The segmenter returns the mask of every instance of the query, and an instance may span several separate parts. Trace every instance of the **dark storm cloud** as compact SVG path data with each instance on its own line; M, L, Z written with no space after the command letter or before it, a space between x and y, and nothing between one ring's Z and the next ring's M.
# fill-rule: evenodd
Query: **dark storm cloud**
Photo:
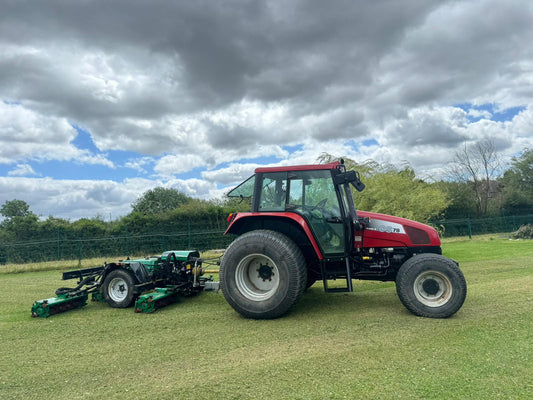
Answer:
M382 60L382 69L377 73L383 73L385 80L376 89L387 90L391 96L385 96L385 102L399 102L405 107L413 107L441 102L457 102L457 99L478 98L482 101L506 101L502 92L504 87L509 89L520 76L524 76L524 69L518 71L514 68L524 61L533 59L533 50L527 38L533 37L533 3L525 1L469 1L450 3L450 7L442 7L427 15L423 23L410 29L400 44L391 55ZM530 102L532 92L520 101L518 96L513 98L519 105L521 101ZM512 91L519 95L518 87ZM506 71L510 69L515 71L510 74ZM531 90L531 82L527 85Z
M500 102L512 106L529 104L533 91L531 80L532 2L478 1L472 2L407 0L403 1L207 1L141 1L137 0L32 2L23 0L3 3L0 18L0 94L3 100L14 101L42 116L62 118L87 129L100 149L134 150L153 155L164 154L169 146L201 142L205 159L214 160L217 148L240 147L245 151L264 143L278 145L365 137L371 130L392 145L420 142L451 147L465 138L461 128L441 119L420 115L421 122L415 124L408 115L414 107L425 110L462 103ZM255 118L239 117L235 122L233 115L244 114L250 102L261 108ZM284 111L269 118L260 118L273 103ZM398 122L405 120L410 129L403 129Z
M459 109L448 107L450 108L428 109L419 109L409 112L407 116L402 119L398 119L393 123L385 128L385 133L384 138L389 144L403 148L409 148L428 145L438 146L444 149L449 148L454 148L468 139L465 130L467 120L465 112Z
M171 64L170 72L180 70L184 74L178 78L197 102L197 107L220 106L247 96L264 100L292 99L321 93L325 88L342 80L347 85L367 85L371 77L370 66L402 36L406 27L423 17L431 5L421 1L403 2L380 2L376 5L368 2L338 1L333 3L317 1L311 2L182 1L178 2L157 1L149 3L138 1L31 2L17 1L4 6L1 19L0 38L9 43L37 47L56 44L120 55L124 59L139 65L164 60ZM20 88L20 94L28 93L29 98L40 100L37 90L49 93L49 85L30 81L27 88ZM35 74L35 60L17 59L21 69L18 77L36 78L41 74ZM50 72L52 65L44 65L43 78L71 95L70 82L61 82ZM13 66L5 66L3 76L6 81ZM191 105L174 98L177 107ZM168 107L157 104L162 113L168 112ZM110 111L120 113L118 106Z

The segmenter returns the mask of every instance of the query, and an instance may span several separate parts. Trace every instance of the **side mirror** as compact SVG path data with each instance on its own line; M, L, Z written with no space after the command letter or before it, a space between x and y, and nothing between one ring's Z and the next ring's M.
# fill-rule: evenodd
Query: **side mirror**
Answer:
M360 192L365 189L365 185L361 182L359 173L355 171L348 171L341 173L337 174L334 178L334 183L337 185L351 184L356 190Z

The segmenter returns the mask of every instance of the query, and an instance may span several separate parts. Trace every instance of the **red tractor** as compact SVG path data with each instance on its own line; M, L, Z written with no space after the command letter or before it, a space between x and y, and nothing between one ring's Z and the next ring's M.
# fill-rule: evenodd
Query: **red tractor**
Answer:
M435 229L424 224L402 218L355 210L351 187L361 192L365 187L356 171L347 171L342 161L328 164L265 168L257 168L254 175L229 192L230 197L251 198L251 210L230 215L227 233L238 236L226 250L220 264L220 287L228 303L244 317L260 319L276 318L285 314L299 299L304 291L318 280L322 281L326 292L352 292L352 279L388 281L395 281L398 296L406 308L416 315L435 318L446 318L457 312L465 300L467 288L465 279L456 262L443 256L439 236ZM344 285L330 285L331 280L343 279Z

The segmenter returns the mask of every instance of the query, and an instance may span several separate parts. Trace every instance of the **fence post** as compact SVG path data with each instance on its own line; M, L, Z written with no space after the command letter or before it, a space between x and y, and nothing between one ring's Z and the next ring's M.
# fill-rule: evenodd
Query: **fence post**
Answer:
M78 249L78 268L80 268L81 270L82 250L82 242L80 239Z
M190 219L188 219L188 244L187 248L190 249L191 247L191 226Z
M128 257L130 256L129 249L129 240L128 227L126 224L125 228L126 244L126 256Z
M467 223L468 233L469 239L472 239L472 229L471 222L470 218L467 218Z
M4 250L5 258L3 263L1 259L0 261L0 264L7 264L8 262L8 246L6 245L4 246L3 246L4 248Z
M58 226L57 231L57 260L60 261L61 259L61 250L60 233L60 229Z

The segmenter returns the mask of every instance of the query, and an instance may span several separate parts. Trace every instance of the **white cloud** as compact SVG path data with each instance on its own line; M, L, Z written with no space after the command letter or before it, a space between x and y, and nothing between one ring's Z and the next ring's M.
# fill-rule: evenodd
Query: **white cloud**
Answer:
M154 163L154 158L148 157L143 157L136 159L132 159L124 163L124 167L132 169L137 171L141 173L146 173L148 172L146 168L146 167Z
M487 110L480 110L472 108L473 109L468 110L468 116L474 118L478 118L491 119L491 118L493 114Z
M8 176L26 176L37 175L37 174L29 164L17 164L15 168L12 170L8 172Z
M161 158L159 160L154 167L154 171L160 175L168 177L174 176L183 172L186 172L198 167L205 165L205 161L201 156L194 154L181 154L177 155L168 155Z
M9 163L27 159L44 160L74 161L82 163L104 165L113 168L113 163L101 155L94 155L87 151L78 149L71 142L79 134L65 118L52 117L44 115L18 104L9 104L5 102L0 102L0 163Z
M57 217L69 219L90 218L99 215L107 219L110 214L113 218L128 214L131 210L131 204L147 191L156 187L162 187L173 188L194 198L207 199L221 198L226 189L217 187L216 183L201 179L186 179L154 180L141 178L127 179L122 182L116 182L108 180L58 180L50 178L18 177L0 177L0 203L16 198L27 202L33 212L44 218L50 215Z
M30 209L38 215L45 217L49 215L70 219L76 219L86 217L93 217L97 215L123 215L130 211L128 206L139 194L137 185L128 183L120 184L110 181L66 180L55 180L50 178L0 177L0 191L2 195L2 200L10 200L15 198L26 201L30 205Z
M241 163L232 163L227 167L209 171L202 172L202 178L209 182L215 182L219 183L223 185L229 185L234 184L237 182L243 181L249 177L254 173L255 168L259 167L259 164Z
M185 180L181 179L172 179L166 182L164 186L173 188L192 197L203 199L210 199L219 196L219 191L217 188L216 184L203 180L194 178Z

